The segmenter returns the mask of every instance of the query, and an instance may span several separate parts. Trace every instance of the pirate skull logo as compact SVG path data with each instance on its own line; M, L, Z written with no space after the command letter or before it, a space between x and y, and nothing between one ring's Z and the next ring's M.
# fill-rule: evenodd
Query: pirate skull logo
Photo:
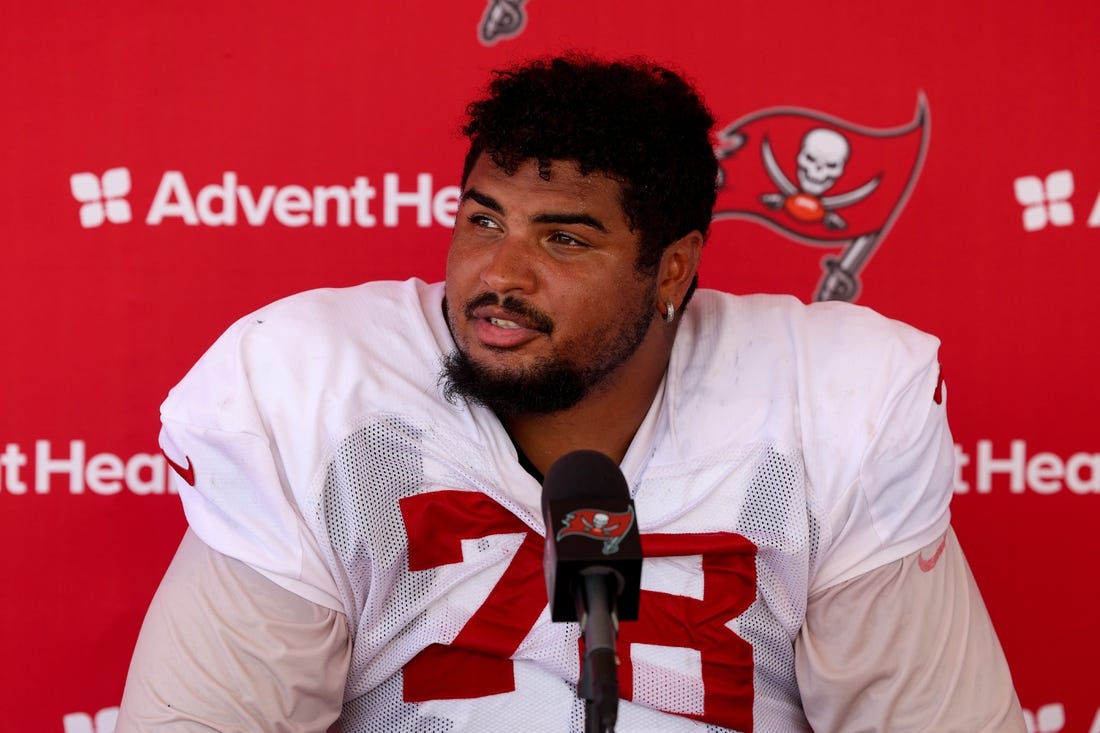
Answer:
M843 174L851 153L851 147L847 139L840 133L827 128L813 128L803 136L801 148L796 158L798 186L791 182L776 160L769 141L765 138L760 146L765 170L778 191L760 195L760 202L772 210L784 210L793 218L804 223L821 223L828 229L844 229L848 224L834 210L862 201L877 188L879 181L877 176L854 190L839 194L827 196L821 195L833 188Z
M808 132L803 139L801 149L796 159L798 170L797 176L802 192L819 196L832 187L843 172L850 154L850 146L845 138L835 131L823 128L816 128Z

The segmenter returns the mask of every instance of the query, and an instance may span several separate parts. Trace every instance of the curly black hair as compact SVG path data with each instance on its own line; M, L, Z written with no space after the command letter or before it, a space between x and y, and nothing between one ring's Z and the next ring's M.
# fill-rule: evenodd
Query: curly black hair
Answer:
M640 241L637 267L641 272L655 273L666 246L695 229L707 235L716 196L717 167L710 132L715 120L693 88L679 74L644 59L604 61L580 53L531 61L493 74L486 97L467 105L468 120L461 130L471 140L462 175L463 187L478 157L485 152L495 164L512 175L524 161L537 160L543 177L549 177L552 160L575 161L582 174L600 172L620 182L623 212Z

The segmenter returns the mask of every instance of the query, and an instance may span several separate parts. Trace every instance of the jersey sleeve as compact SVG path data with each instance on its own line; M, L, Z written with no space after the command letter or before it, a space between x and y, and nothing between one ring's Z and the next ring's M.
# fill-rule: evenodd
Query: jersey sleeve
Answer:
M829 424L830 413L820 415L818 456L831 451L849 454L835 462L844 467L830 477L836 479L827 491L825 550L810 588L811 594L911 554L941 535L948 526L954 475L954 445L946 417L946 391L938 358L939 340L902 324L877 317L863 335L868 344L854 346L849 358L858 363L849 369L849 397L840 409L844 419Z
M340 714L351 651L346 618L338 612L319 606L274 584L245 565L215 552L188 531L147 612L129 668L116 733L195 731L310 733L327 730Z
M983 601L953 531L948 532L916 552L810 597L805 623L796 639L796 675L806 717L814 730L839 731L872 730L953 731L983 733L1026 733L1025 721L1006 660Z
M245 563L280 586L325 607L346 612L319 545L303 519L301 505L308 480L303 477L303 462L290 456L284 435L298 417L288 418L287 413L294 411L293 399L308 399L301 384L281 372L279 350L273 342L287 339L287 329L278 327L279 305L274 313L261 311L236 323L222 335L166 398L161 410L160 446L175 470L175 480L189 525L202 541L218 552ZM316 426L307 424L304 412L297 428L299 441L310 441Z

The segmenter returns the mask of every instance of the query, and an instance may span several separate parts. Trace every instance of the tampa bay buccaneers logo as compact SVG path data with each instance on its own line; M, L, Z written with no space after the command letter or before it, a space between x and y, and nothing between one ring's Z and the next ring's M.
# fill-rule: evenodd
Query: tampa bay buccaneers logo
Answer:
M557 533L557 540L570 535L580 535L603 542L602 554L606 555L615 554L634 522L634 513L632 505L624 512L610 512L600 509L586 509L573 511L567 514L562 521L563 526Z
M742 218L757 221L798 242L814 246L841 246L839 256L826 256L815 300L854 300L860 291L859 275L906 202L922 167L929 136L928 112L925 98L920 94L913 121L900 127L887 129L866 128L814 111L795 108L776 108L755 112L725 127L719 134L715 151L720 163L719 188L714 220Z

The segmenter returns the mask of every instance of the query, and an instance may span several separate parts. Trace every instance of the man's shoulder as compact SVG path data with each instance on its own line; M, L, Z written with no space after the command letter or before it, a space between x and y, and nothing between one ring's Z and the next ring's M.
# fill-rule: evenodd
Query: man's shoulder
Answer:
M689 307L684 340L692 362L708 361L707 371L737 364L745 366L757 365L769 371L791 368L797 378L811 379L830 372L840 379L846 376L861 380L871 377L904 378L904 374L923 369L935 360L940 343L937 338L901 321L886 316L868 307L841 302L804 303L791 296L771 294L734 295L711 290L700 290Z
M236 321L219 337L170 394L163 407L170 413L178 408L193 411L196 403L222 404L224 391L238 387L269 406L328 397L340 402L355 393L386 394L384 384L434 383L440 353L447 347L447 328L441 313L442 287L411 280L403 282L371 282L352 287L309 290L275 301Z
M415 280L400 281L373 281L350 287L313 289L288 296L264 306L235 322L219 340L231 342L235 351L246 357L269 358L273 356L294 360L309 355L314 358L355 351L364 354L393 354L392 348L400 348L414 353L420 349L411 348L416 342L429 349L435 348L446 329L441 310L442 286Z
M365 282L354 286L319 288L303 291L286 296L261 307L240 320L245 323L261 320L265 323L274 322L266 319L285 319L290 325L307 319L313 327L328 325L338 326L347 325L353 326L380 322L398 326L396 322L378 316L398 311L405 313L407 318L430 317L433 304L438 309L442 299L442 283L427 283L417 278L402 281L382 280ZM327 318L322 322L316 322L321 317Z
M701 290L685 314L685 327L678 336L670 368L670 399L682 412L692 415L692 422L703 426L736 423L734 430L717 431L719 436L749 440L758 434L771 435L805 450L808 439L818 445L828 442L832 453L860 455L868 436L868 426L879 422L883 409L913 384L937 377L939 341L930 335L864 307L843 303L804 304L792 297L780 295L735 295ZM707 445L720 438L709 437Z
M793 296L784 294L758 294L738 295L714 290L700 289L689 307L699 311L699 327L710 333L731 333L761 337L776 336L803 331L809 336L818 336L820 340L831 342L838 336L849 332L862 338L925 340L932 337L907 323L894 319L865 306L839 301L804 303Z

